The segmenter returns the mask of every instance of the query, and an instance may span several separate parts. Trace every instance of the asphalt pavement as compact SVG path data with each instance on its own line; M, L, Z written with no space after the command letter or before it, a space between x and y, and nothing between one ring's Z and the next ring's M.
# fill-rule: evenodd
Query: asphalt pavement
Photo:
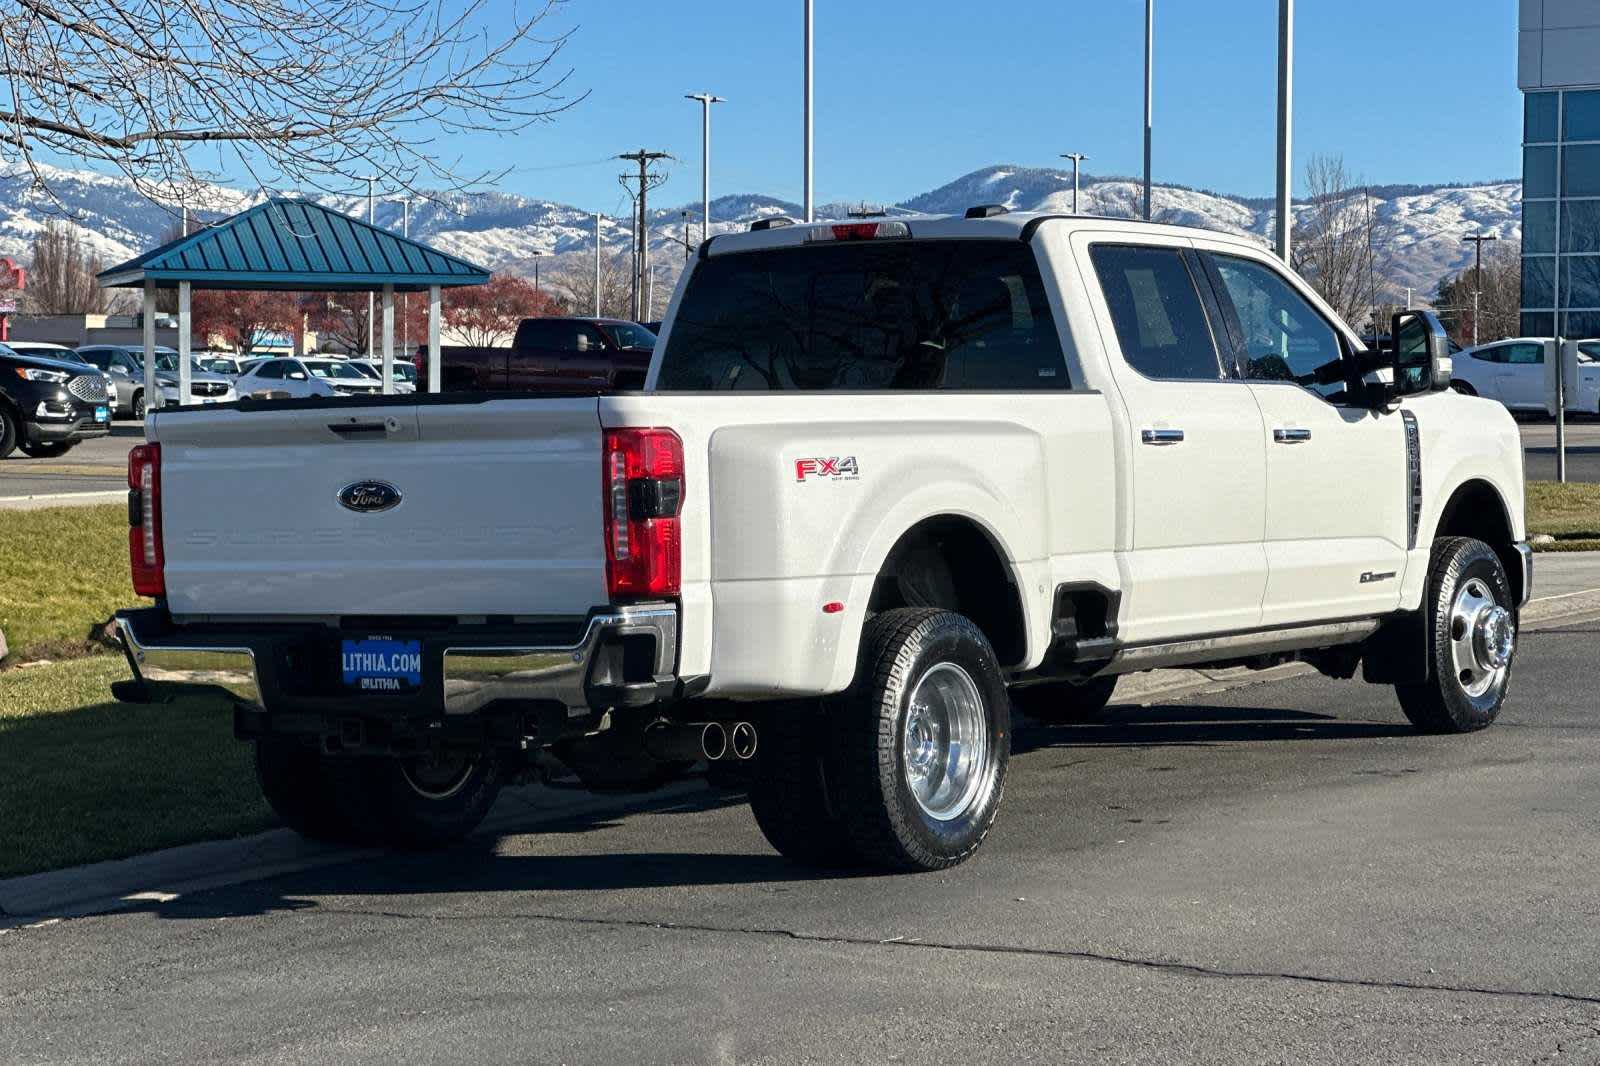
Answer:
M1591 418L1572 422L1565 426L1568 480L1592 483L1600 482L1600 421ZM1527 477L1537 480L1554 480L1556 476L1556 428L1552 420L1545 419L1535 422L1523 422L1520 427L1525 449Z
M1102 723L1051 730L1020 722L1001 820L979 856L956 870L923 876L823 876L789 865L767 849L738 793L706 789L623 812L589 812L528 832L478 838L445 854L377 856L92 917L0 932L0 1062L962 1062L1600 1062L1600 932L1593 879L1600 866L1600 725L1592 675L1600 623L1568 621L1524 633L1509 701L1495 728L1462 738L1416 736L1385 689L1309 676L1141 707L1115 705Z

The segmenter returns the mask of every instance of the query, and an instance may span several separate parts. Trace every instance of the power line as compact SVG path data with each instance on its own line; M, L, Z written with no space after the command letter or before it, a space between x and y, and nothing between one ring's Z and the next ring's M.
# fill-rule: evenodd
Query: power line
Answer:
M621 154L615 158L638 164L638 175L626 174L618 176L624 188L633 194L629 181L637 180L636 211L637 231L632 308L634 321L643 321L642 307L653 307L653 287L649 273L648 220L647 198L649 190L661 184L667 175L649 170L651 165L660 160L671 158L669 153L662 151L648 151L642 148L633 152Z

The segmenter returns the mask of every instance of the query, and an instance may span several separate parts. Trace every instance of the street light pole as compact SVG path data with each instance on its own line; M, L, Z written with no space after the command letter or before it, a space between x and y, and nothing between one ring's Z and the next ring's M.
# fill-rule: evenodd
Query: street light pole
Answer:
M1144 98L1144 126L1143 217L1148 222L1152 216L1151 146L1152 142L1153 48L1153 10L1154 0L1145 0L1145 75Z
M365 355L370 358L373 354L375 302L373 292L368 291L367 339ZM375 224L375 198L374 184L378 177L369 175L359 180L365 180L368 185L368 219L369 225Z
M703 208L702 227L702 243L709 237L710 200L709 189L710 132L710 112L712 104L726 102L725 99L709 93L702 92L698 94L685 94L685 98L701 102L703 115L703 156L702 179Z
M804 222L814 222L813 165L813 0L804 0L804 176L803 180Z
M1292 219L1291 188L1292 89L1293 77L1293 14L1294 0L1279 0L1279 10L1276 193L1276 251L1283 263L1290 264Z
M535 288L537 294L541 289L540 282L540 258L544 253L537 251L533 251L535 271Z
M1070 159L1073 164L1073 188L1072 211L1074 215L1078 214L1079 186L1079 173L1080 163L1088 158L1084 153L1062 153L1061 158Z
M1498 239L1496 235L1471 235L1461 239L1463 243L1473 243L1475 247L1475 286L1473 296L1472 345L1476 346L1479 341L1479 322L1481 287L1481 268L1482 246L1485 241L1494 241Z

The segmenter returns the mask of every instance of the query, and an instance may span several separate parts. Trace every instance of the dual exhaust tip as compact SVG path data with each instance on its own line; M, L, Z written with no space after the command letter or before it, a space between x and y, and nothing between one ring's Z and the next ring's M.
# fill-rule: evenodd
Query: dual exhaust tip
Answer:
M659 721L647 728L644 738L646 751L654 758L663 761L693 761L702 759L713 762L726 759L749 760L757 753L758 735L755 726L747 721L727 723L715 721L687 723L675 723Z

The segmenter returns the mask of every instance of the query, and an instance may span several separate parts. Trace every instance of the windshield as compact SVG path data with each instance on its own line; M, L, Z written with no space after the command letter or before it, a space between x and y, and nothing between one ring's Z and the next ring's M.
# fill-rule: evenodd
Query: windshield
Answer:
M157 370L176 371L179 366L179 356L175 353L158 353L156 359L156 366ZM206 367L196 358L190 357L191 372L206 372ZM129 352L135 361L139 361L139 353Z
M642 350L653 350L657 339L656 335L641 325L630 323L601 323L602 327L619 348Z
M1017 240L903 240L847 243L714 255L694 268L660 364L659 387L664 390L911 389L1063 389L1069 387L1062 351L1032 249Z
M1600 363L1600 341L1579 342L1578 349L1578 359L1580 363Z
M231 360L224 358L217 358L201 361L199 364L205 369L210 371L230 374L235 372L235 365Z
M353 365L347 362L330 360L313 361L307 360L304 365L308 372L315 378L365 381L369 380L369 376Z

